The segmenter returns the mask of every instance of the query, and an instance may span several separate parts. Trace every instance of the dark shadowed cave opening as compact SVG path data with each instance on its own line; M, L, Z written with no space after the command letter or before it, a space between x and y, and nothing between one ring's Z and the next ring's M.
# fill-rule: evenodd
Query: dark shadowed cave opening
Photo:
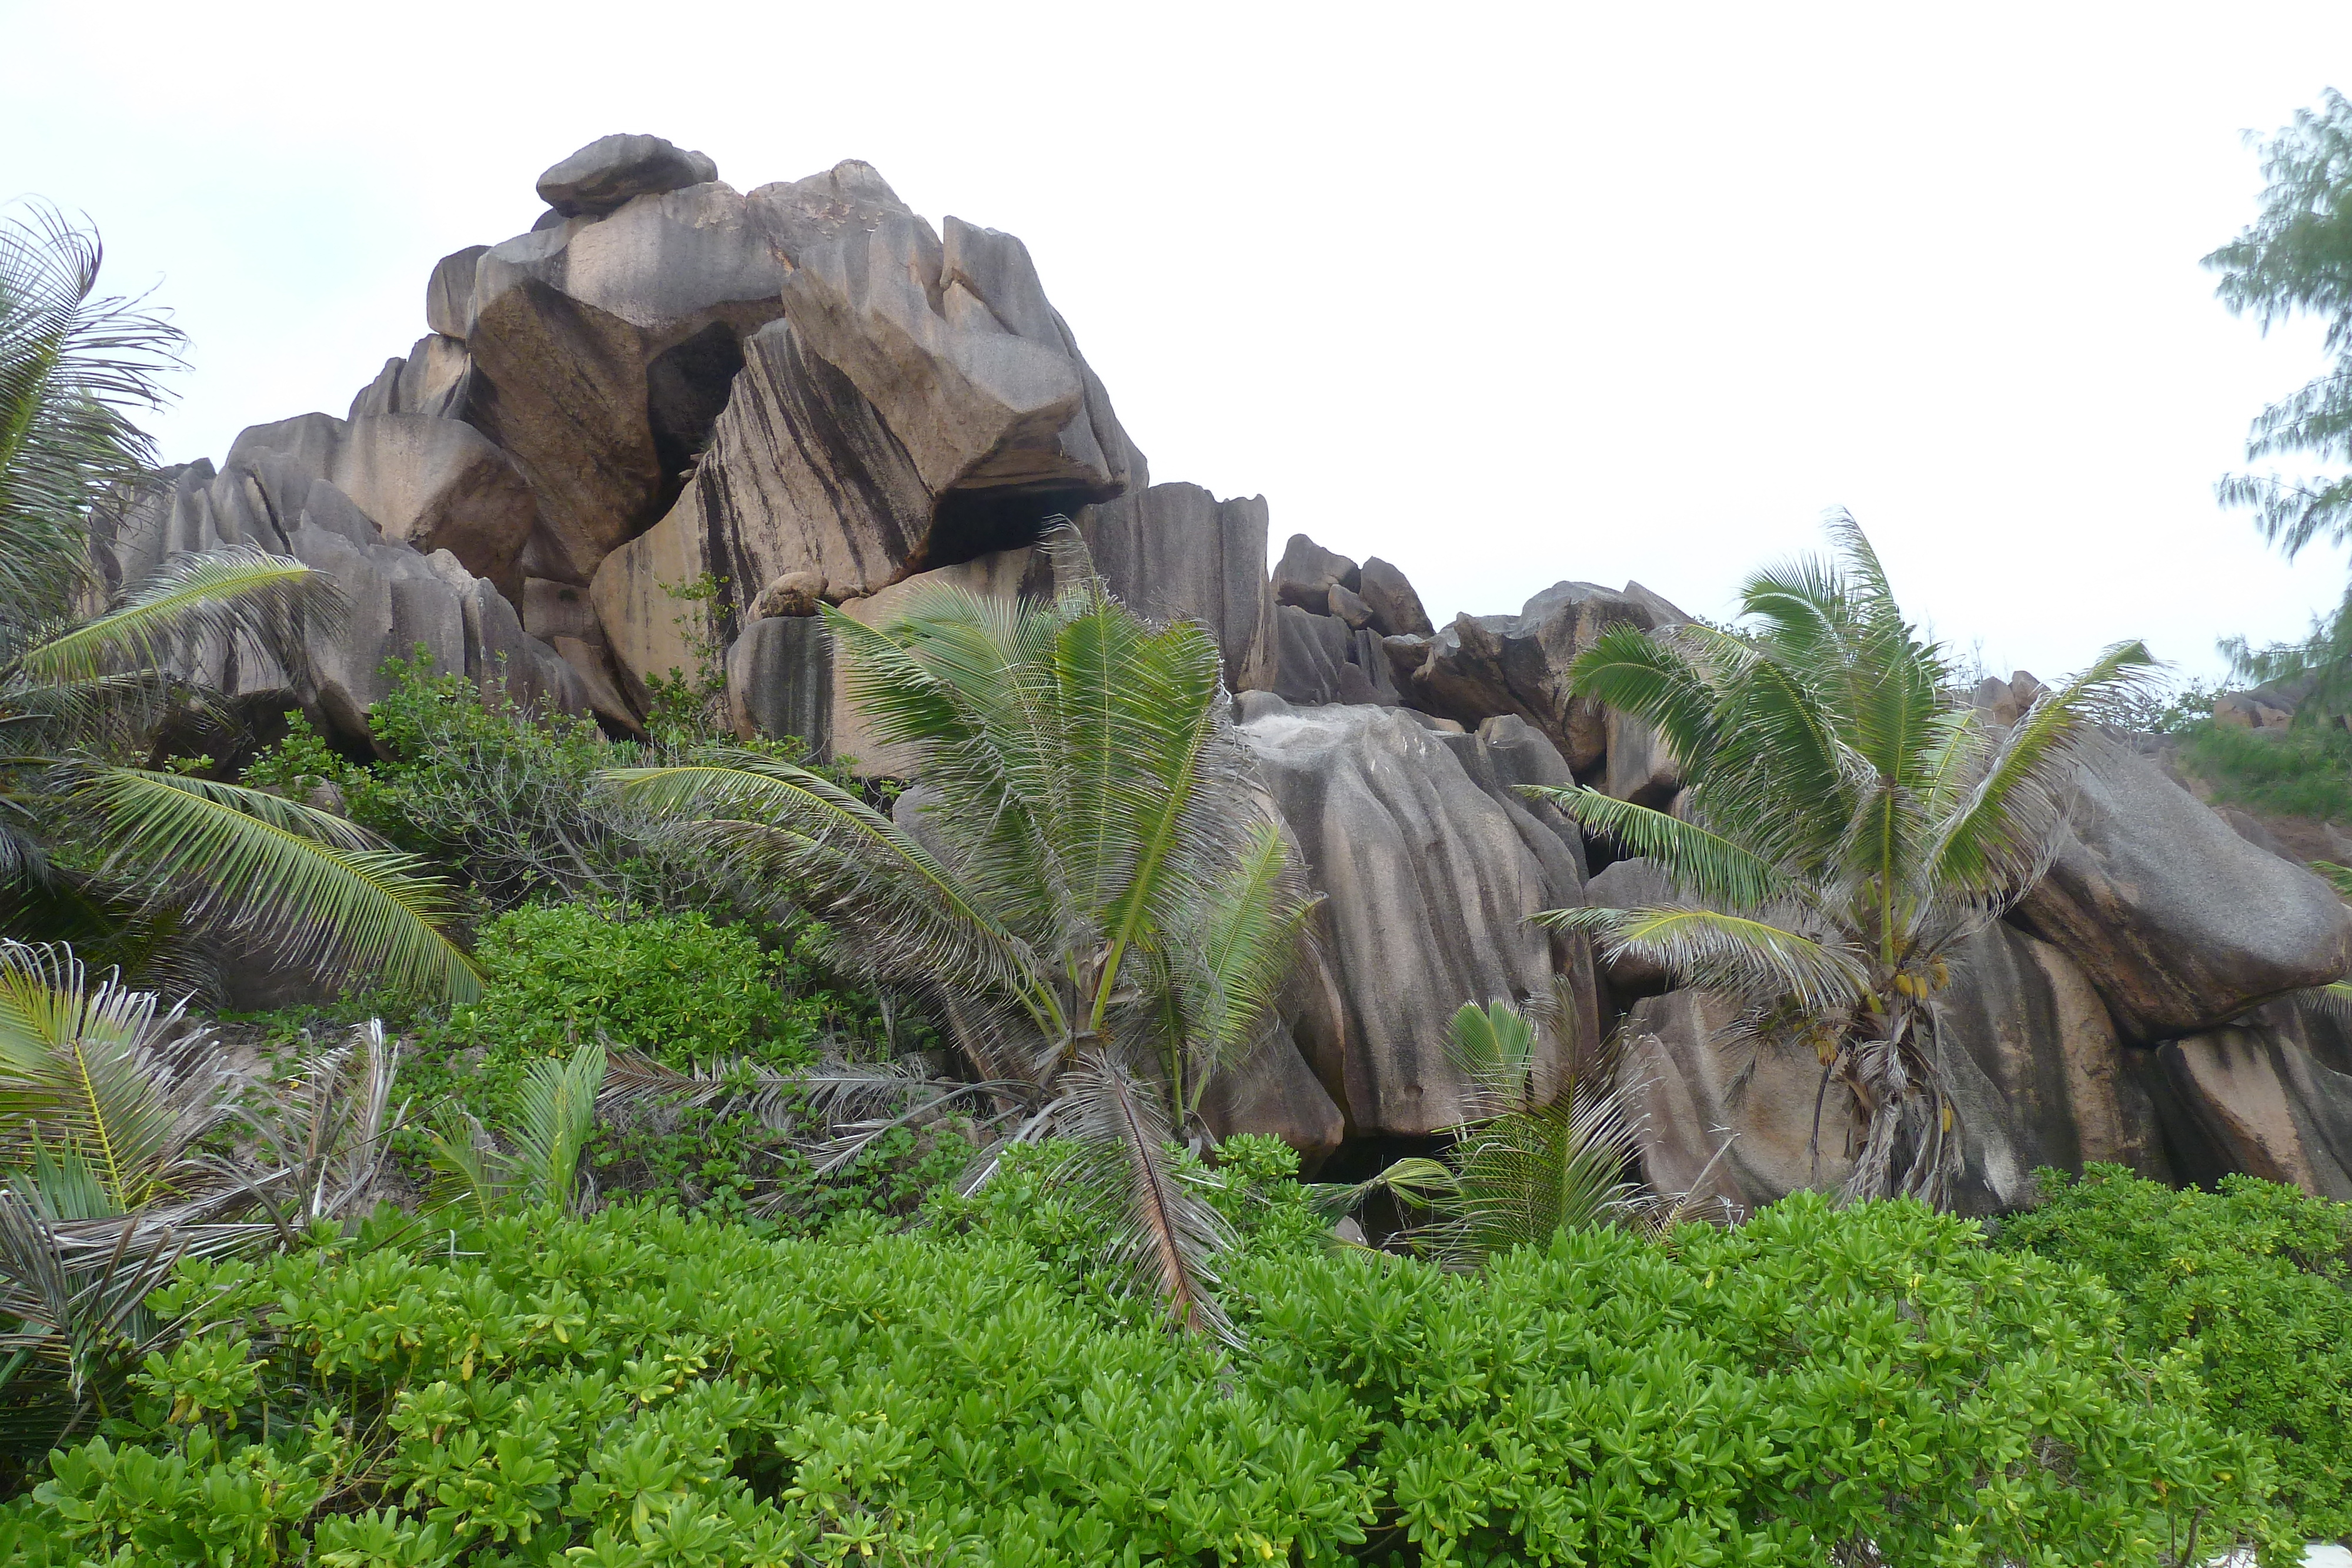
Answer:
M1006 486L948 492L937 504L928 543L912 570L926 570L971 560L992 552L1032 545L1039 539L1049 518L1058 516L1075 518L1082 508L1100 498L1096 492L1076 487L1036 488Z
M725 322L713 322L656 357L647 368L647 417L663 479L646 527L666 515L674 505L698 455L709 443L716 421L726 406L745 358L735 330Z

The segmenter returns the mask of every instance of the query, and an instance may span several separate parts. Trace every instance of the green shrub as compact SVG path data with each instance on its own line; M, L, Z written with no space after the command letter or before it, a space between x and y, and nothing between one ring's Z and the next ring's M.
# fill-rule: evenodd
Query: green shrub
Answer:
M779 988L781 965L744 925L716 925L707 914L688 913L622 919L611 909L578 904L528 906L501 915L482 926L475 956L487 981L482 1000L451 1014L452 1033L499 1056L568 1056L576 1043L602 1036L613 1046L639 1051L675 1066L743 1054L777 1067L800 1065L812 1059L830 999L821 994L785 997Z
M2352 734L2339 728L2302 726L2284 730L2257 730L2215 723L2208 717L2178 731L2181 766L2210 784L2215 798L2261 813L2352 821Z
M2093 1165L2078 1182L2062 1172L2040 1172L2044 1203L2004 1226L2000 1245L2086 1265L2103 1274L2122 1297L2126 1338L2137 1354L2176 1355L2199 1371L2217 1422L2262 1442L2273 1455L2282 1482L2278 1505L2299 1532L2318 1540L2352 1535L2352 1281L2345 1254L2352 1243L2352 1208L2242 1175L2224 1177L2218 1191L2175 1189L2137 1177L2122 1166Z
M390 1249L308 1252L257 1263L189 1264L161 1307L209 1326L146 1368L142 1400L103 1437L60 1455L14 1524L26 1559L375 1564L796 1564L1624 1563L2158 1563L2210 1556L2259 1515L2260 1460L2205 1421L2193 1374L2122 1346L2115 1296L2083 1271L1982 1247L1977 1227L1903 1203L1840 1210L1794 1198L1737 1231L1683 1230L1661 1244L1605 1231L1569 1233L1473 1276L1363 1250L1328 1254L1286 1230L1296 1199L1255 1192L1229 1169L1205 1180L1260 1230L1230 1270L1241 1343L1231 1350L1124 1319L1067 1291L1033 1237L983 1200L964 1228L785 1241L646 1207L500 1220L418 1260ZM1052 1187L1048 1154L1024 1176Z
M594 721L575 715L531 713L495 682L486 690L461 674L435 674L429 653L420 644L412 658L387 660L388 692L372 706L368 721L379 756L362 764L341 758L298 713L285 738L245 768L243 781L302 795L321 779L339 786L352 818L403 849L436 861L463 879L480 904L498 911L535 900L609 899L631 908L713 908L734 903L729 877L710 852L675 838L645 839L614 809L595 780L603 768L688 762L726 747L803 760L806 748L793 740L742 742L714 726L709 702L669 691L645 740L607 741Z

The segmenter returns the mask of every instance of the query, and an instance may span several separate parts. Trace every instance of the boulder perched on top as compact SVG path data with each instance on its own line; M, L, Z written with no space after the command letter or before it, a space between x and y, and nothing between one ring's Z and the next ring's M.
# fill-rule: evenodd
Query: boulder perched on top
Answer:
M682 150L660 136L621 133L599 138L546 170L537 180L537 194L561 215L603 214L640 195L667 192L717 180L716 162L699 152Z
M1330 591L1335 585L1354 591L1360 582L1360 568L1354 559L1324 549L1304 534L1294 534L1287 542L1283 555L1273 570L1272 585L1276 601L1318 614L1330 614Z
M1409 670L1402 689L1412 706L1472 724L1496 714L1517 714L1549 735L1580 778L1601 762L1609 748L1607 716L1601 705L1573 695L1569 667L1608 628L1623 624L1645 632L1688 619L1678 610L1636 582L1618 591L1590 583L1569 581L1554 585L1528 600L1517 616L1460 616L1422 644L1391 645Z
M1369 612L1372 627L1384 636L1398 635L1432 636L1435 631L1417 592L1401 570L1379 557L1369 558L1360 568L1358 591Z

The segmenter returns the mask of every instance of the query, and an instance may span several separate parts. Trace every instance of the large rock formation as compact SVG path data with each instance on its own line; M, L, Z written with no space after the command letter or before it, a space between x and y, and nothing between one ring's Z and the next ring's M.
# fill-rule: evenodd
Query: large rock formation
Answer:
M1995 1213L2032 1200L2032 1171L2044 1166L2077 1170L2092 1160L2119 1163L2161 1177L2169 1168L2139 1052L2122 1043L2089 981L2062 953L2025 934L1997 923L1962 945L1955 956L1956 981L1943 999L1948 1074L1958 1106L1965 1170L1954 1199L1964 1211ZM1660 1190L1720 1199L1748 1210L1810 1185L1834 1190L1848 1178L1863 1131L1852 1096L1825 1082L1822 1065L1810 1051L1762 1041L1737 1028L1731 1008L1703 992L1675 991L1638 1001L1630 1014L1626 1080L1635 1097L1645 1176Z
M1810 1181L1841 1182L1852 1126L1809 1055L1741 1054L1719 1003L1622 961L1602 981L1583 942L1546 936L1527 916L1583 901L1646 904L1672 891L1519 788L1581 781L1623 799L1678 810L1680 765L1644 726L1573 693L1571 664L1612 626L1654 631L1686 619L1649 590L1560 581L1508 615L1433 617L1400 570L1292 536L1269 570L1267 502L1153 480L1018 238L950 216L934 228L863 162L739 193L704 155L643 134L592 142L541 176L547 210L527 233L446 256L425 280L424 335L353 397L346 418L310 413L247 430L223 462L179 468L93 521L95 557L116 588L181 551L248 541L332 571L353 602L349 622L290 671L241 646L194 650L188 669L254 711L300 705L345 746L363 747L384 660L424 643L437 664L634 733L657 679L723 680L730 723L742 736L793 736L871 776L911 770L862 720L819 607L881 626L942 583L996 597L1052 592L1055 564L1035 543L1053 517L1070 517L1112 592L1148 617L1195 619L1213 632L1265 797L1327 900L1283 1005L1284 1031L1212 1092L1204 1110L1220 1129L1276 1132L1318 1159L1346 1138L1425 1138L1457 1121L1470 1103L1444 1051L1448 1019L1464 1002L1565 993L1559 1043L1588 1044L1626 1015L1650 1177L1752 1206ZM2352 856L2352 837L2218 814L2168 777L2163 758L2118 754L2086 769L2054 867L2010 920L1973 939L1943 1010L1967 1152L1966 1203L1988 1211L2025 1200L2033 1166L2108 1159L2197 1176L2245 1168L2352 1196L2352 1042L2273 998L2338 977L2352 965L2352 917L2296 861ZM2015 723L2041 688L2023 674L1978 693L1990 723ZM2267 727L2292 712L2293 693L2250 693L2224 716Z
M1549 735L1580 779L1606 759L1610 747L1609 716L1599 704L1574 695L1569 674L1573 660L1612 626L1629 626L1646 632L1688 618L1636 582L1620 592L1585 582L1558 583L1529 599L1517 616L1462 616L1419 644L1396 645L1394 656L1413 705L1470 723L1498 714L1516 714Z

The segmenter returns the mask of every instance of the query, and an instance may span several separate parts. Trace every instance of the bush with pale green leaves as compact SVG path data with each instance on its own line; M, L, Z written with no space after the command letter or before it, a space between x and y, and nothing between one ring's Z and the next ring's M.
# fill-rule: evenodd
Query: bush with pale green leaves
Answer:
M2213 1419L2264 1447L2277 1464L2280 1484L2275 1502L2291 1531L2321 1540L2352 1537L2352 1207L2244 1175L2223 1177L2216 1190L2176 1189L2138 1177L2123 1166L2094 1164L2079 1179L2052 1169L2037 1173L2046 1201L2004 1225L2000 1244L2095 1269L2120 1293L2126 1340L2139 1354L2168 1355L2193 1368L2206 1385Z
M1795 1197L1734 1231L1686 1227L1655 1241L1609 1229L1566 1232L1469 1275L1390 1255L1328 1249L1282 1149L1240 1141L1223 1167L1174 1166L1243 1232L1223 1267L1233 1340L1173 1332L1115 1267L1074 1288L1066 1262L1097 1263L1111 1234L1101 1213L1058 1182L1055 1151L1014 1160L997 1184L910 1233L856 1225L821 1240L782 1240L649 1207L499 1219L417 1253L356 1242L254 1262L188 1266L163 1306L205 1328L147 1365L142 1399L103 1437L54 1456L37 1489L0 1515L0 1541L21 1562L311 1562L324 1568L541 1563L597 1568L845 1563L1034 1565L1260 1563L2187 1563L2265 1528L2266 1463L2252 1443L2217 1429L2189 1367L2127 1347L2117 1298L2086 1271L1983 1246L1979 1227L1903 1201L1840 1210Z

